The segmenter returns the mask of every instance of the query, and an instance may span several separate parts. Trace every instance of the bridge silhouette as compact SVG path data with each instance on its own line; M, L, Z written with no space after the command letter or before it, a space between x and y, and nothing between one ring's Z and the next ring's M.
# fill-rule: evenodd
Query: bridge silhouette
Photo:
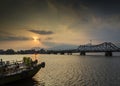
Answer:
M92 44L88 45L81 45L77 47L79 48L75 49L70 49L66 50L68 49L64 50L48 50L47 53L50 54L58 54L58 53L62 55L66 53L69 55L72 55L72 53L80 53L80 55L86 55L87 52L105 52L105 56L112 56L113 55L112 52L120 52L120 48L118 47L114 44L110 42L106 42L96 45L90 45Z

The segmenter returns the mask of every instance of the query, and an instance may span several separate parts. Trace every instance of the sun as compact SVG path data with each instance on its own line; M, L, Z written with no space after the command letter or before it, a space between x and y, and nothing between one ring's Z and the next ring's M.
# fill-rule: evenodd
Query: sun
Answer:
M33 37L34 42L37 42L38 41L38 37Z
M41 46L42 46L42 42L41 42L39 37L38 36L34 36L33 35L32 40L31 42L34 47Z

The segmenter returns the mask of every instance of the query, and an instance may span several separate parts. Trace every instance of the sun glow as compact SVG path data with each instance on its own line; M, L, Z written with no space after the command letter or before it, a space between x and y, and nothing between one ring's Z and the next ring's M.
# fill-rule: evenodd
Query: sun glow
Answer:
M43 46L43 45L39 37L37 36L33 36L31 42L31 47L36 48L36 49L42 46Z
M34 42L35 42L39 41L38 37L33 37Z

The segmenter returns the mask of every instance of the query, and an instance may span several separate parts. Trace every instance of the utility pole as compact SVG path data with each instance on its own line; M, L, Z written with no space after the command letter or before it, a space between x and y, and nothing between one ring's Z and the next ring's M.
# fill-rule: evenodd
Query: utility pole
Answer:
M90 45L92 45L92 40L90 40Z

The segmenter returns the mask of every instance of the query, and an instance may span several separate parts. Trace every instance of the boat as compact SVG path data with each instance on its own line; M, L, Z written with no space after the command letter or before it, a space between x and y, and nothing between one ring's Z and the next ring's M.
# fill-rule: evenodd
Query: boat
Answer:
M0 65L0 85L2 85L17 81L19 80L32 78L40 69L45 67L45 62L38 63L38 60L32 61L30 57L25 57L24 56L23 61L10 62L8 61L5 62L4 60L3 62L1 58Z

